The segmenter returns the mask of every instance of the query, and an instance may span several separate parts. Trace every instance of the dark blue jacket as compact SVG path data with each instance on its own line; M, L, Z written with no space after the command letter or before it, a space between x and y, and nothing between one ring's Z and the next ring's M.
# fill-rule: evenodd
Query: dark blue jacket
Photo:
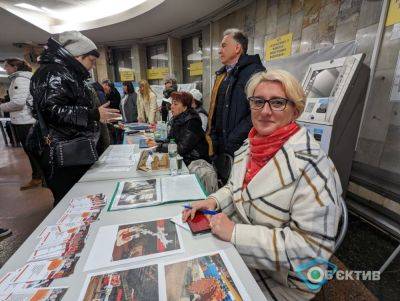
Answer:
M213 145L224 145L224 152L233 156L234 152L239 149L247 137L252 125L250 108L247 99L245 89L247 83L251 76L258 72L265 71L265 68L262 64L259 55L242 55L232 71L228 79L228 86L225 94L223 116L223 127L222 144L216 132L212 127L212 120L215 115L218 90L222 81L220 79L226 74L226 70L225 66L216 72L217 78L213 90L210 106L208 129L209 137Z

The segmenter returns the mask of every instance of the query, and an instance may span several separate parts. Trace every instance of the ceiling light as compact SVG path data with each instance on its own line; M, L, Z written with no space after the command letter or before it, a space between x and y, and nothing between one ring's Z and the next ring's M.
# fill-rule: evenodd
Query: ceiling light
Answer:
M15 6L22 8L39 12L43 12L43 10L41 8L34 6L30 4L24 3L17 3L19 4L15 4Z
M73 8L61 9L53 10L55 9L49 9L45 7L42 7L42 11L45 11L50 17L64 21L70 23L95 20L118 14L130 9L141 4L147 0L115 0L111 2L108 0L98 0L96 1L90 1L84 4L77 5Z

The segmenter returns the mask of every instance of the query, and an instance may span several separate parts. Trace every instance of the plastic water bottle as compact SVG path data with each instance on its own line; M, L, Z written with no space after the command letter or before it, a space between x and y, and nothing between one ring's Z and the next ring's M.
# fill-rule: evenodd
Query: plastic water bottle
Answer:
M176 144L174 139L171 139L168 145L168 152L169 158L170 172L171 176L173 176L177 175L178 171L177 160L177 144Z
M154 136L156 140L162 140L162 133L161 126L160 122L157 122L156 127L156 129L154 133Z
M166 123L164 122L162 122L162 135L161 135L163 140L166 140L168 136L168 128Z

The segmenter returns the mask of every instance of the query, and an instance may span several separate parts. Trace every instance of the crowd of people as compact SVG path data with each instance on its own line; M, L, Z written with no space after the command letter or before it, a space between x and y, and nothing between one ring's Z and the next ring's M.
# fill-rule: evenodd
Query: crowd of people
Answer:
M210 163L217 162L224 156L231 156L233 164L229 177L221 179L221 187L205 200L192 203L183 213L184 220L190 219L201 209L221 211L210 219L211 232L221 239L234 244L248 266L263 282L266 290L280 300L310 300L315 294L296 273L296 268L306 261L318 257L329 259L333 252L341 213L339 203L342 193L339 177L332 162L305 128L295 122L304 109L305 99L303 88L290 73L280 70L265 70L258 55L247 55L248 38L238 28L224 31L219 51L222 66L217 72L210 98L209 111L204 110L202 93L196 89L186 92L178 91L177 81L172 76L165 79L164 99L158 108L156 95L146 80L140 80L137 93L131 82L123 82L124 97L120 94L112 82L108 80L89 84L87 80L99 54L94 43L79 32L63 32L57 40L50 38L40 58L40 67L33 75L30 68L23 60L11 59L6 61L5 68L10 77L9 102L0 105L1 112L10 112L12 123L32 166L32 180L20 188L25 189L44 184L53 192L55 206L113 141L112 122L121 118L126 123L137 122L154 124L161 120L171 125L167 140L159 144L157 151L167 151L168 142L173 139L177 145L178 153L187 165L200 160Z

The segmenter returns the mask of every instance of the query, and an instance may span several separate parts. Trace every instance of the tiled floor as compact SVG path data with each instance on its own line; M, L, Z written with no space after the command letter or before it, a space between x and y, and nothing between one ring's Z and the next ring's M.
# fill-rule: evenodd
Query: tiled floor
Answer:
M0 139L0 227L4 228L8 228L12 230L12 235L4 238L0 240L0 268L7 260L25 240L51 210L52 206L52 193L47 189L39 188L23 191L19 190L20 184L30 181L31 171L29 162L22 148L13 148L4 146L2 139Z
M19 186L30 179L30 167L26 156L21 148L5 147L0 138L0 227L10 228L14 234L0 240L0 267L4 264L50 211L52 207L52 196L49 190L42 188L38 188L20 192ZM337 265L341 270L377 270L397 244L379 231L354 216L350 216L349 230L344 242L336 255L331 261ZM386 300L399 300L400 292L400 258L398 257L388 268L380 281L362 283L361 281L330 281L317 296L316 300Z

